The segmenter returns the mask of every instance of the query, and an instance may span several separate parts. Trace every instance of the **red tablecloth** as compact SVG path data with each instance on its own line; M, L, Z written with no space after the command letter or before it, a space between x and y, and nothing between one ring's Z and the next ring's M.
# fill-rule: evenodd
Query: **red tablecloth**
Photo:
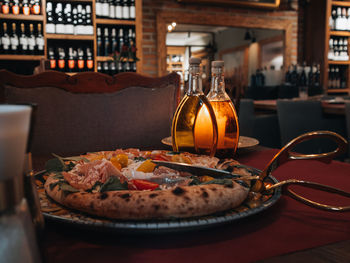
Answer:
M194 232L159 235L136 236L100 233L93 231L85 231L49 224L45 236L45 244L48 262L190 262L251 262L295 251L314 247L343 240L350 239L350 212L342 213L334 213L318 210L304 205L288 197L282 196L274 206L259 214L222 226ZM350 191L350 164L335 162L325 164L315 161L291 161L276 170L273 175L280 180L291 178L303 179L321 183L340 188ZM239 159L242 163L262 169L275 154L277 150L264 150L240 155ZM324 199L325 194L306 189L307 194L320 200ZM350 204L350 200L333 195L329 198L331 203L338 199L343 205Z

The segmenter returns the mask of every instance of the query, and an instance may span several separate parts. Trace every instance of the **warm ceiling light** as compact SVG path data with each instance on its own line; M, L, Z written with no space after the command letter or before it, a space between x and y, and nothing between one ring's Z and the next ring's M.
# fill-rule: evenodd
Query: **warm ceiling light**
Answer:
M172 25L168 25L168 27L167 27L169 32L171 32L173 29Z
M176 27L177 23L176 25L176 22L172 22L171 26L172 24L172 27Z

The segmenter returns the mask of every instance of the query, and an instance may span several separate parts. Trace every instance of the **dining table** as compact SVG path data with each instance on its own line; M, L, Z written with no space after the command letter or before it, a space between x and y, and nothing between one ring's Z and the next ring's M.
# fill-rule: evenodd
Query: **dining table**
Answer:
M322 108L324 114L339 115L345 115L345 106L344 101L328 100L321 100L321 104ZM254 100L254 106L255 110L276 112L277 110L277 100Z
M75 224L63 223L45 217L45 228L40 238L44 262L105 262L202 262L350 262L350 211L344 212L329 212L310 207L297 201L282 193L276 202L271 206L256 213L233 220L210 226L191 229L173 229L167 232L154 232L121 231L110 229L102 229L92 226L80 227ZM279 181L295 178L319 183L342 189L350 193L350 163L335 161L325 163L314 160L294 160L285 163L271 174ZM242 164L262 170L279 150L258 146L239 150L234 157ZM340 206L350 205L350 199L340 196L306 188L295 185L295 190L314 200ZM46 157L33 157L34 170L42 170Z

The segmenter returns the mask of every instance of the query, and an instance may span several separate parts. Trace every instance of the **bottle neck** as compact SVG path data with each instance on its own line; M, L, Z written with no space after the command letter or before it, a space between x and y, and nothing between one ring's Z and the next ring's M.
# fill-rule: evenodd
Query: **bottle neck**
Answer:
M224 80L223 69L221 68L213 68L212 71L212 77L211 92L221 93L225 93L225 84Z
M226 92L225 89L225 83L224 79L223 68L222 67L218 68L214 67L213 69L212 67L212 78L210 91L207 96L208 99L212 101L214 100L221 101L225 101L230 100L230 98Z
M192 65L190 66L189 75L189 84L188 88L187 93L188 96L195 95L202 95L204 94L202 88L202 79L200 75L200 72L199 65Z

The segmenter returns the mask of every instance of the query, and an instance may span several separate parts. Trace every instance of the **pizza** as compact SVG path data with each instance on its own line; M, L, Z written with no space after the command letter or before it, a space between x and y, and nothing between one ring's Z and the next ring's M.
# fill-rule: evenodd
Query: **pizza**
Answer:
M47 163L48 176L44 185L47 195L63 206L92 215L114 219L127 219L131 220L154 219L184 218L207 215L232 209L238 206L247 198L249 191L249 180L240 180L228 178L219 179L208 176L200 176L175 170L153 163L152 160L166 161L198 165L211 168L226 169L234 167L234 173L244 177L251 175L245 169L239 168L239 162L232 160L221 161L219 158L182 152L182 153L161 150L143 151L136 149L118 149L114 151L104 151L84 154L79 156L64 158L58 156Z

